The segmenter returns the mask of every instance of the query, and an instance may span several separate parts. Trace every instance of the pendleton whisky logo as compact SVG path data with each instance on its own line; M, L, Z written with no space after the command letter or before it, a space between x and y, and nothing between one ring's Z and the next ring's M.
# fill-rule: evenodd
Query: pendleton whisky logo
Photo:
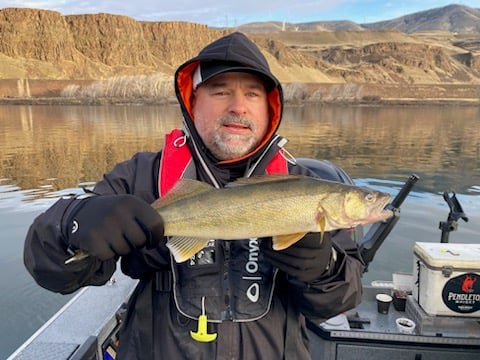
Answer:
M458 313L471 313L480 310L480 275L473 273L466 273L448 280L445 285L442 292L443 303L451 310Z

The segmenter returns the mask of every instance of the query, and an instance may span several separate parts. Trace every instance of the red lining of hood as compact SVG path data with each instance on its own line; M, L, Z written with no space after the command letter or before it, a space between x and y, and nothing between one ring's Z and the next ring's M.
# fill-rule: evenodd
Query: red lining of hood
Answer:
M269 108L269 126L266 135L256 149L241 157L230 160L220 161L219 164L225 164L237 162L250 157L267 143L278 129L281 119L282 107L280 91L278 87L276 87L267 95L267 99ZM193 82L192 75L200 61L196 61L188 64L178 71L176 80L179 93L184 106L188 113L190 119L194 123L192 112L192 105L191 100L193 93Z
M176 80L178 88L179 93L182 99L181 100L185 107L188 112L190 118L193 122L191 99L193 92L193 80L192 75L198 65L199 61L188 64L179 71L177 72L177 76Z

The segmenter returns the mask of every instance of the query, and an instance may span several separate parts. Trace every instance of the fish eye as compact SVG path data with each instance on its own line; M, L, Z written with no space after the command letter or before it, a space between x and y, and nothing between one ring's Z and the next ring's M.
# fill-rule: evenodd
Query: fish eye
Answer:
M374 201L374 197L375 198L373 194L371 193L367 193L365 196L365 200L369 202L370 202Z

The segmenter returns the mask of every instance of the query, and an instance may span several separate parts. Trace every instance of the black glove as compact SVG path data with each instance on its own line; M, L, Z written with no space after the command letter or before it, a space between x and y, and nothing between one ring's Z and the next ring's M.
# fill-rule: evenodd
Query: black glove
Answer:
M262 241L262 248L267 260L294 279L305 283L309 283L319 279L326 270L331 266L332 248L332 243L330 234L324 234L323 241L320 241L320 233L309 233L298 242L283 250L277 251L273 250L270 242Z
M102 260L107 260L122 255L126 255L135 249L144 247L155 248L164 234L164 226L162 218L148 203L133 195L102 195L93 196L80 200L68 217L65 230L70 248L83 250L90 256L96 257Z

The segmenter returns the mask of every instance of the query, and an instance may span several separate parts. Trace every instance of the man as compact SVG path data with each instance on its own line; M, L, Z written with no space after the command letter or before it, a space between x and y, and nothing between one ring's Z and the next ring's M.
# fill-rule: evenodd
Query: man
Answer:
M184 130L173 130L166 138L163 150L158 153L138 153L130 160L119 164L96 185L92 193L61 199L34 221L27 235L24 254L26 267L41 286L60 293L70 293L83 286L104 284L111 276L119 259L124 273L140 281L129 303L127 317L120 338L119 359L280 359L290 356L297 359L310 359L305 316L317 321L339 314L360 302L361 289L360 278L363 266L355 246L345 231L325 234L321 243L318 233L310 234L283 251L272 251L270 239L247 239L243 241L212 241L201 251L186 262L176 263L169 253L163 233L163 221L149 204L169 191L179 178L194 178L220 188L240 177L264 174L287 173L320 176L291 160L287 160L283 149L284 139L276 134L281 119L283 102L281 85L271 73L267 62L257 47L242 33L233 33L208 45L194 58L181 65L175 75L176 92L184 117ZM342 181L344 173L331 164L323 170L322 177ZM89 254L87 258L67 261L79 248ZM207 331L199 335L198 327L207 317Z

